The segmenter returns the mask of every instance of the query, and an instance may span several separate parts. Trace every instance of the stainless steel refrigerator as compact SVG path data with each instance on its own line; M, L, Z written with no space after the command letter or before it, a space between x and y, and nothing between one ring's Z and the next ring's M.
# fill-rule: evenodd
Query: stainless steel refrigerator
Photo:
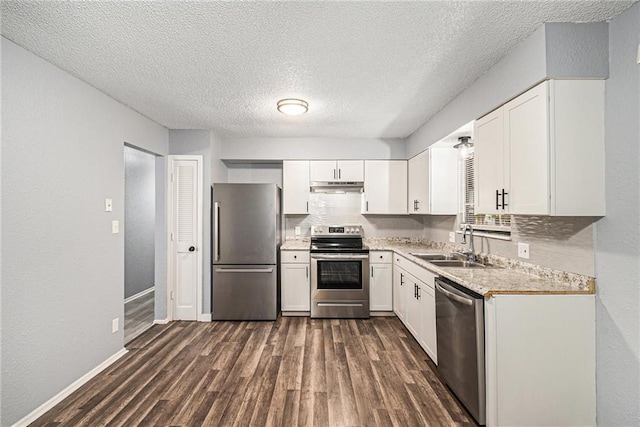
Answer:
M212 189L212 251L213 255L212 276L212 320L276 320L280 308L279 303L280 288L278 266L278 258L281 241L281 227L280 188L274 184L213 184Z

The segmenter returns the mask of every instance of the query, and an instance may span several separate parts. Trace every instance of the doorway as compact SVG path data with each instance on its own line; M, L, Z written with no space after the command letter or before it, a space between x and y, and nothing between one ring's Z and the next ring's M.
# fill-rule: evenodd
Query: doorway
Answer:
M156 193L156 155L125 145L124 150L125 180L125 219L124 223L125 255L124 319L124 337L125 345L153 325L155 316L155 261Z

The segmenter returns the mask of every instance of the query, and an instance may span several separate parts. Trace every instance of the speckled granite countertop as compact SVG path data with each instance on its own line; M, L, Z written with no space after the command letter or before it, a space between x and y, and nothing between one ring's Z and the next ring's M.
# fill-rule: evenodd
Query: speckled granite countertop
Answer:
M486 297L496 294L595 294L595 279L591 277L552 269L488 254L479 254L484 260L499 268L471 269L437 266L409 254L414 252L431 253L440 253L451 252L456 249L449 244L421 239L397 238L367 238L364 243L372 250L383 250L392 251L423 267L458 283L473 291ZM287 238L280 250L310 250L310 238L302 238L297 240Z
M310 250L310 238L302 238L297 240L291 239L286 239L284 243L280 247L281 250Z
M437 266L411 255L412 252L433 253L449 252L453 249L446 244L438 242L422 241L418 239L389 239L369 238L364 241L371 250L387 250L392 251L431 271L454 281L486 297L496 294L595 294L595 279L591 277L552 269L492 255L480 254L481 257L498 268L481 268L471 269Z

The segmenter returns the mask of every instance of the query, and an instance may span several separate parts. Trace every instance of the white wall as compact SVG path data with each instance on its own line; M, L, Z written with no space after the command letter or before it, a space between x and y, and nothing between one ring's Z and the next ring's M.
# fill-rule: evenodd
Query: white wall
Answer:
M236 162L267 161L276 161L302 159L402 159L406 159L404 139L389 139L321 138L224 138L222 142L221 159Z
M597 410L598 424L604 426L640 426L640 171L640 66L637 62L637 54L640 41L640 3L612 20L609 24L610 77L606 82L605 144L606 167L605 175L606 191L606 216L596 222L596 257L597 385Z
M12 425L80 377L123 348L123 329L111 334L112 319L119 318L122 326L124 284L124 234L111 234L111 220L124 221L124 175L123 148L125 142L159 154L167 153L168 131L81 81L3 38L1 42L2 65L2 299L1 303L2 413L1 425ZM104 198L113 198L113 212L104 212Z

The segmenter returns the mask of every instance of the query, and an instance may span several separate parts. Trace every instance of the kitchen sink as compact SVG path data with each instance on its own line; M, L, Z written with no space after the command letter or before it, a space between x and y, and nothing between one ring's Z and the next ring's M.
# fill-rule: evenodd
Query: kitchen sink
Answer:
M467 261L456 259L452 259L448 260L435 260L429 261L434 265L442 267L468 268L486 268L493 267L492 265L475 262Z
M455 254L440 254L418 253L409 253L412 255L423 260L428 261L440 260L447 261L452 261L459 260L459 256Z

